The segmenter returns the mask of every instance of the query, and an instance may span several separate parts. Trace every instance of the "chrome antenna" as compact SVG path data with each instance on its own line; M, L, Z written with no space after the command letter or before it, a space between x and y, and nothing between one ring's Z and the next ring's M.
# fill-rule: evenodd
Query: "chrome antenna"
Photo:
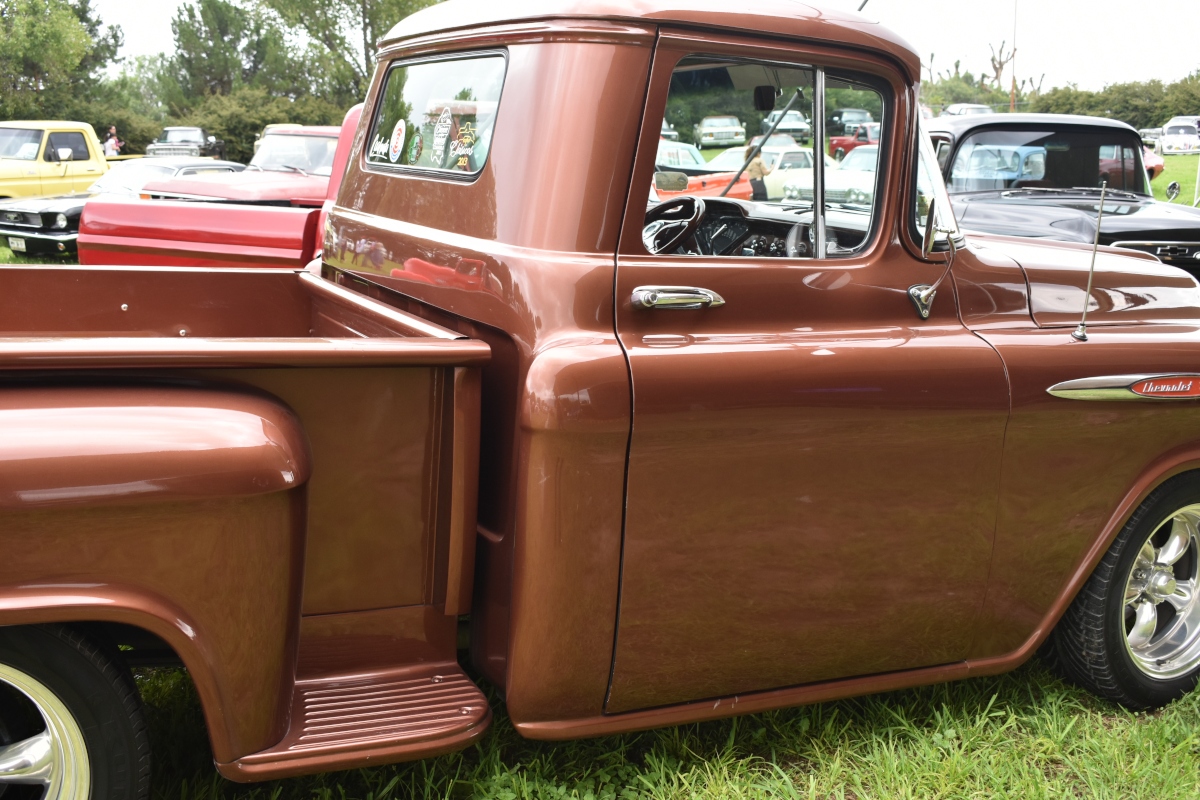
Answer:
M1079 341L1087 341L1086 318L1091 295L1096 257L1100 235L1100 227L1104 211L1104 202L1106 193L1107 181L1103 181L1101 187L1101 194L1095 234L1082 315L1080 325L1071 333L1072 337Z

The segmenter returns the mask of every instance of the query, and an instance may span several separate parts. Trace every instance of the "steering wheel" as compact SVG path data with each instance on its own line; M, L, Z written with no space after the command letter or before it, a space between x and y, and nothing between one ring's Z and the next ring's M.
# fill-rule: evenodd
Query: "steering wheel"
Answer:
M705 213L705 204L703 200L689 196L684 196L661 203L646 214L646 221L642 236L645 247L652 254L671 253L686 242L693 239Z

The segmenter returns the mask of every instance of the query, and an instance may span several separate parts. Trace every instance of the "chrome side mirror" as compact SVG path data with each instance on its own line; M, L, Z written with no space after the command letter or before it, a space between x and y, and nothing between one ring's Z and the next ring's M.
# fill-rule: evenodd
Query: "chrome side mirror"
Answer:
M654 172L654 180L655 188L660 191L675 192L687 191L688 187L688 176L680 172L664 171Z
M1168 186L1166 190L1166 197L1168 202L1172 202L1181 194L1181 185L1176 181L1172 181Z
M59 162L73 161L73 152L72 148L66 147L61 147L56 149L56 154Z
M931 257L934 248L937 229L936 224L936 207L934 198L930 198L929 205L927 211L927 217L922 244L922 257L927 260Z

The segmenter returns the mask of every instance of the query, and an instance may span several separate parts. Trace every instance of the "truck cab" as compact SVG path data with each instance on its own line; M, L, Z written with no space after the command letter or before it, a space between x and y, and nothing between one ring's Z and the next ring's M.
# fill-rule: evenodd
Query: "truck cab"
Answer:
M12 198L59 194L85 190L109 168L91 124L66 121L0 121L0 198Z

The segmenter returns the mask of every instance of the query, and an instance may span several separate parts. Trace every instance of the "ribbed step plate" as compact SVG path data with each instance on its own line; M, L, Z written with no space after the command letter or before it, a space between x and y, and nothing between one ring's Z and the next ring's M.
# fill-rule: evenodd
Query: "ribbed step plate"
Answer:
M441 664L342 679L297 682L293 696L292 722L286 738L273 748L241 758L221 771L234 779L257 780L422 758L463 748L484 733L492 717L485 696L456 664Z

